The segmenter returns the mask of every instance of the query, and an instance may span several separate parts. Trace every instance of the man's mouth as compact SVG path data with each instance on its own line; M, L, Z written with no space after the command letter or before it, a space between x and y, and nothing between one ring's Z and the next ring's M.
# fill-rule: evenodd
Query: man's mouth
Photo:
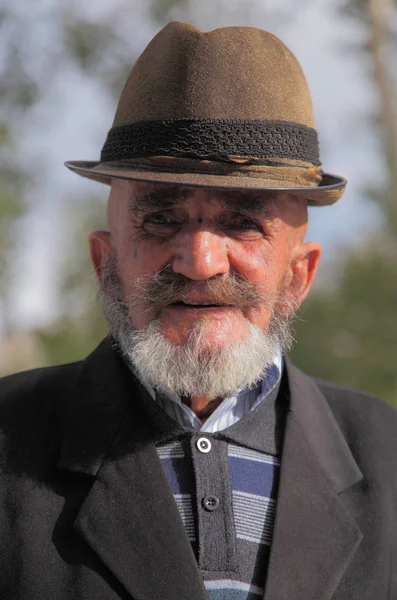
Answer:
M169 307L173 307L196 308L223 308L230 307L233 305L222 304L218 303L201 301L202 302L184 301L178 301L167 306Z

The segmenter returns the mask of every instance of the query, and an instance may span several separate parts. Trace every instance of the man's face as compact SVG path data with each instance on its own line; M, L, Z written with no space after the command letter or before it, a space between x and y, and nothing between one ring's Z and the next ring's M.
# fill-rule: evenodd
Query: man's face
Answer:
M267 332L276 311L287 318L305 297L315 273L320 254L319 244L303 242L307 221L306 205L298 197L283 193L273 196L263 192L190 188L116 180L112 184L108 207L108 221L110 232L95 232L90 236L91 256L99 278L110 259L117 265L118 294L128 307L130 322L136 332L155 322L162 337L176 347L186 346L194 330L200 330L200 343L207 352L220 352L244 341L249 334L251 326Z

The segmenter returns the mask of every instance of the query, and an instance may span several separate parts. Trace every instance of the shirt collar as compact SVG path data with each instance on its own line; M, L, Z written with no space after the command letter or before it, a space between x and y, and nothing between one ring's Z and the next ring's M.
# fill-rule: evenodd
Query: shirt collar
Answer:
M165 443L172 440L195 436L208 436L226 440L239 445L276 456L280 456L284 432L285 418L289 401L288 383L282 359L281 353L277 364L269 366L270 374L258 384L258 388L261 392L251 409L243 418L233 425L221 431L214 433L208 433L181 426L178 422L164 412L156 402L148 401L148 394L152 400L156 398L154 389L142 381L142 403L151 423L154 444ZM176 398L181 402L180 398L175 394ZM235 393L242 393L242 389ZM276 376L276 384L273 383Z

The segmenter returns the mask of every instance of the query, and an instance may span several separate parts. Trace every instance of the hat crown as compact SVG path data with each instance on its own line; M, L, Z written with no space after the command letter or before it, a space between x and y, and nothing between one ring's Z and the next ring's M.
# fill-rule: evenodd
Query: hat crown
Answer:
M114 119L114 125L132 124L144 121L157 121L175 119L223 119L264 120L285 121L314 127L313 107L306 79L297 60L290 50L273 34L256 28L246 27L227 27L204 33L189 25L172 21L156 35L137 60L125 84Z
M99 161L69 161L65 165L84 176L108 183L115 177L156 183L231 189L286 190L302 196L311 204L332 204L342 195L346 182L343 178L323 173L314 121L311 97L305 77L296 58L277 37L260 29L248 27L227 27L204 33L189 25L173 22L162 29L152 40L135 63L122 92L112 128L108 133Z

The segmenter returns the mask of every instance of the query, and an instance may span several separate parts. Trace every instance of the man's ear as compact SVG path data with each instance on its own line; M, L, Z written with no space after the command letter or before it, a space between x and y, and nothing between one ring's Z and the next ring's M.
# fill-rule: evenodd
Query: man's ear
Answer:
M305 243L300 243L297 249L291 266L292 276L289 287L288 294L295 304L299 307L309 292L316 275L321 255L322 249L321 244L317 242L307 242Z
M108 257L112 250L112 246L109 232L99 230L91 233L88 238L90 250L91 260L97 276L99 280L104 266L107 262Z

